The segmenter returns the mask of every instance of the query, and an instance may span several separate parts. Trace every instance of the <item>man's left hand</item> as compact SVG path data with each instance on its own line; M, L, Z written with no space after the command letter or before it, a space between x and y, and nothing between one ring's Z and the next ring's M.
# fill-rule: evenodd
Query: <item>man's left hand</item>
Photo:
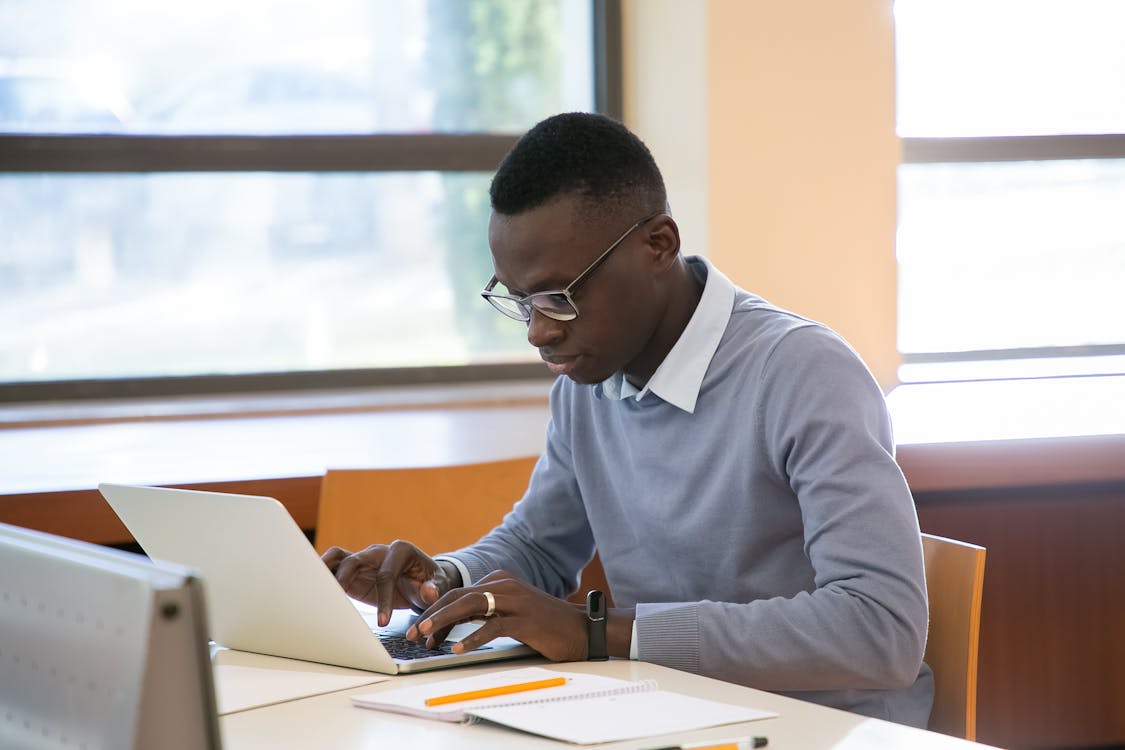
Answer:
M484 619L483 625L453 647L455 653L467 652L480 647L496 638L506 636L525 643L552 661L579 661L587 659L588 647L586 611L576 604L554 597L504 571L494 571L473 585L449 591L423 612L405 635L412 640L425 639L427 646L431 648L441 643L456 624ZM489 602L484 592L491 593L494 604L494 612L486 618Z

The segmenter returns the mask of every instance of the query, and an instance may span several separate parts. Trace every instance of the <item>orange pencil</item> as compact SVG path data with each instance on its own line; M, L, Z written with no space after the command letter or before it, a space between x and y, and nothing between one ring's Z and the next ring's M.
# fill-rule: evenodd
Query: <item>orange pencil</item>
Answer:
M567 682L566 676L546 679L482 689L429 698L424 701L426 706L433 706L510 694L563 685Z

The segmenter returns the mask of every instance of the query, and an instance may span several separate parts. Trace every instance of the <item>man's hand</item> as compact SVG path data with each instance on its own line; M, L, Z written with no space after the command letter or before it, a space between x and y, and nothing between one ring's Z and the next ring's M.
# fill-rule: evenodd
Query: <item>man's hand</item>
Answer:
M420 612L438 601L440 596L460 585L460 576L454 567L440 565L410 542L397 540L388 545L372 545L355 554L335 546L325 552L322 559L349 596L376 606L379 626L385 626L389 623L393 609L408 607Z
M456 624L485 617L484 625L452 647L455 653L463 653L480 647L497 637L507 636L525 643L552 661L577 661L587 659L588 645L585 610L577 605L552 596L503 571L495 571L471 586L448 591L424 611L406 634L407 638L417 640L424 638L429 648L441 643ZM489 603L484 594L487 590L492 595L495 606L494 612L485 619Z

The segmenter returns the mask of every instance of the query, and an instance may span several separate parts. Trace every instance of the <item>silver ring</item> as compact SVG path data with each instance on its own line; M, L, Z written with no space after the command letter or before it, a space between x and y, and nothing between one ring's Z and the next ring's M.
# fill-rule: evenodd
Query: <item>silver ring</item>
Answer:
M487 604L487 608L483 617L488 618L494 615L496 611L495 600L494 595L489 591L481 591L486 600Z

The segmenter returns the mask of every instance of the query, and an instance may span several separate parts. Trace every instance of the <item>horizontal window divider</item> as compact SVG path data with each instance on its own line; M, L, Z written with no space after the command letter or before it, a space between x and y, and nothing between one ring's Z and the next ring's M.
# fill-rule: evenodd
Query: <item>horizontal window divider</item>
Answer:
M957 163L1125 158L1125 134L1081 135L926 138L902 138L902 163Z
M0 172L19 173L36 172L115 173L188 172L367 172L397 171L492 172L520 136L516 134L382 134L378 135L288 135L284 136L178 135L0 135Z
M72 380L0 383L0 403L10 403L121 398L145 398L190 395L207 395L252 392L346 389L376 387L468 384L476 382L539 379L549 380L554 377L539 362L505 364L357 369L339 370L166 377Z
M903 364L962 362L989 360L1004 360L1050 358L1111 356L1125 354L1125 343L1121 344L1108 344L1052 347L1034 347L946 352L902 353Z

